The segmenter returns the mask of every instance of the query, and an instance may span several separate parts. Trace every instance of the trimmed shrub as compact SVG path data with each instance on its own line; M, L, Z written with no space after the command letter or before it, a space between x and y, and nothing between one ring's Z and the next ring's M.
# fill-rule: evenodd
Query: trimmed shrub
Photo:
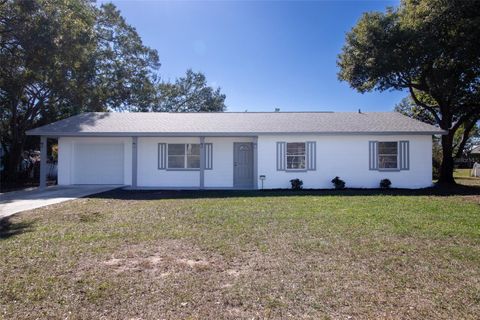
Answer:
M345 187L345 181L341 180L337 175L335 178L330 181L334 184L335 189L344 189Z
M391 184L392 184L390 180L388 179L382 179L380 182L380 188L385 189L386 189L390 188Z
M297 178L298 179L294 179L290 180L291 185L291 189L294 190L301 190L303 187L303 181Z

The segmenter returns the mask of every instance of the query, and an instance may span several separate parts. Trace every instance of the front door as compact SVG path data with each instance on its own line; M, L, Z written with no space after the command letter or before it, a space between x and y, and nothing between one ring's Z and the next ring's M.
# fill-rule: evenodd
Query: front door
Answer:
M253 143L234 143L234 188L253 188L254 181L253 172Z

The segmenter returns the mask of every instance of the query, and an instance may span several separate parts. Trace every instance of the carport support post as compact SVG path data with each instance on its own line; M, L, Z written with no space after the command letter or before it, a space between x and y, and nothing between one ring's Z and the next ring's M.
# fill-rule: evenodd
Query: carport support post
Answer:
M39 189L43 190L44 189L46 188L47 168L47 137L45 136L41 136L40 139L40 178Z
M254 188L255 190L258 189L258 137L254 137L253 146L253 160L254 182Z
M132 188L137 188L138 164L138 137L134 136L133 138L132 136Z
M200 137L200 175L199 179L200 181L199 185L200 189L204 189L204 181L205 161L205 137Z

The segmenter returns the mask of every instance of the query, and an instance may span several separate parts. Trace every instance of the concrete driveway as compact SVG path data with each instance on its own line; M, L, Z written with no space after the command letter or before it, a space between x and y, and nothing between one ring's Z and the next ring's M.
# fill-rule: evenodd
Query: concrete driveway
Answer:
M54 186L41 190L37 189L11 192L0 194L0 219L19 212L33 209L49 205L63 202L79 198L98 193L104 192L118 188L123 186L115 185L83 185L81 186Z

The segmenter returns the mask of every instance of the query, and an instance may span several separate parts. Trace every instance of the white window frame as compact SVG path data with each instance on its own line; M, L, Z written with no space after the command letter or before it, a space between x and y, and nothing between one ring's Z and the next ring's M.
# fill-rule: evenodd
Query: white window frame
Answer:
M307 171L307 166L308 168L307 161L307 143L305 142L286 142L285 145L285 160L284 158L285 164L285 170L288 171ZM304 167L302 168L288 168L288 157L301 157L303 156L304 158ZM288 152L288 145L290 144L303 144L304 146L304 153L303 155L297 154L299 155L289 155Z
M201 163L201 153L200 149L201 147L199 143L169 143L167 144L166 157L166 166L167 170L184 171L196 171L200 170L200 165L199 163L199 167L191 168L188 167L188 161L189 155L187 153L187 146L190 145L198 145L199 147L199 152L198 157ZM179 157L183 155L170 155L169 153L169 149L170 145L183 145L184 147L184 151L183 158L184 166L180 168L171 168L169 165L169 157L171 156L175 156ZM193 156L191 155L190 155L191 158ZM192 155L194 156L196 157L196 155Z
M378 170L381 171L387 171L392 170L394 171L399 170L399 160L400 155L399 146L399 142L397 141L378 141L377 144L377 156ZM380 157L382 156L395 156L396 158L396 167L394 168L389 168L381 167ZM380 144L383 143L395 143L396 145L396 154L394 154L380 153Z

